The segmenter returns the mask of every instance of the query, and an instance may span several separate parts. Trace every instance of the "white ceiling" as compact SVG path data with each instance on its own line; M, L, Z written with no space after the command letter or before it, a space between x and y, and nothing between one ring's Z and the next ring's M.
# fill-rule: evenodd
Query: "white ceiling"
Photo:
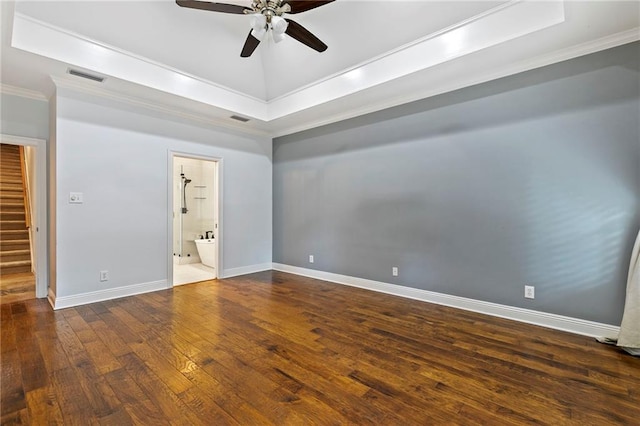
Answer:
M44 1L1 2L2 24L2 87L5 92L48 96L53 92L52 76L56 84L193 118L200 121L273 136L285 134L448 91L639 39L640 2L542 1L387 1L339 0L316 9L288 16L314 33L330 47L321 54L288 37L278 45L266 39L249 59L238 56L249 29L248 17L178 7L173 0L151 1ZM89 83L66 74L69 66L107 76L105 84ZM233 113L252 119L243 125L228 118ZM232 0L227 3L248 5L250 1Z

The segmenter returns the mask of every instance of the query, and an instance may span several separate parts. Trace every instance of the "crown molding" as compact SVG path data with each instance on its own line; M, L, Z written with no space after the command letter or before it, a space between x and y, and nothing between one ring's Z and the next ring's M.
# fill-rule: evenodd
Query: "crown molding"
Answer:
M205 115L188 112L179 108L148 101L141 98L123 94L99 86L95 84L80 82L74 79L57 76L49 76L57 88L62 88L131 106L165 114L218 129L222 128L236 132L265 137L271 136L268 132L253 128L243 127L234 123L212 118Z
M48 99L45 94L38 91L27 89L0 83L0 93L8 95L16 96L35 100L40 101L48 102Z
M360 64L355 67L270 101L268 105L269 121L283 117L385 84L397 79L435 67L439 65L565 22L564 0L544 1L514 0L422 38Z
M500 71L475 74L469 79L456 81L449 85L425 90L417 90L409 94L393 97L389 97L379 102L368 103L360 108L345 109L342 113L329 116L325 116L321 119L310 122L306 121L304 125L286 127L273 133L271 137L278 137L303 131L375 112L439 95L464 88L517 74L612 48L640 40L640 26L632 29L566 48L515 63L511 67L499 69Z
M184 72L169 66L36 19L18 12L14 13L12 47L47 57L89 70L237 113L255 119L267 122L387 83L393 80L531 33L564 22L564 1L560 0L543 2L528 0L514 0L422 38L322 80L303 87L284 96L268 101L256 98Z
M263 100L187 73L161 63L98 41L77 33L56 26L15 11L11 43L12 47L52 59L101 74L148 87L227 110L237 112L255 119L264 121L267 117L267 103Z

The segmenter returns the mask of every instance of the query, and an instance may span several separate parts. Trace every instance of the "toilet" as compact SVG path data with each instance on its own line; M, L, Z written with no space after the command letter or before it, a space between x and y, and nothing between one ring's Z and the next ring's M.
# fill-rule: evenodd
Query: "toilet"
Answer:
M202 264L210 267L214 268L216 267L215 250L215 239L198 239L194 240Z

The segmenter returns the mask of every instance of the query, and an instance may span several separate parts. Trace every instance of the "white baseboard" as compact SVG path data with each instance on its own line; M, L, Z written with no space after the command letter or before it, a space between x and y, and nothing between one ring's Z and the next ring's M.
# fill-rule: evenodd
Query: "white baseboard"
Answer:
M48 298L54 309L56 310L92 303L150 292L154 291L167 289L167 280L160 280L151 282L137 284L110 289L96 291L69 296L57 297L50 289Z
M241 267L236 268L226 269L222 271L222 278L229 278L241 275L249 274L263 271L272 269L272 263L264 263L262 264L258 264Z
M578 334L593 337L608 336L606 337L617 336L620 327L601 323L559 315L461 297L365 279L298 267L273 262L273 269L275 270L318 279L331 282L370 290L393 295L447 306L480 313Z

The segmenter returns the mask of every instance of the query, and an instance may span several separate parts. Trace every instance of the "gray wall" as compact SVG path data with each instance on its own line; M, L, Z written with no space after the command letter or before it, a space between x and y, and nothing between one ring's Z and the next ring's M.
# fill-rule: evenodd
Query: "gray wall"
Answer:
M34 138L47 140L49 135L49 117L48 102L42 101L5 94L0 94L0 132L9 135Z
M232 273L234 269L259 267L272 262L272 186L271 138L236 134L222 129L200 126L178 119L77 93L67 89L58 89L56 100L55 139L55 212L56 250L52 264L56 272L56 297L64 297L140 284L153 283L167 279L169 243L169 207L167 191L171 178L168 165L171 151L222 158L222 235L223 249L222 274ZM84 197L84 204L68 204L69 192L82 192ZM99 282L100 270L109 270L109 282Z
M274 229L273 262L298 266L617 325L621 318L629 256L640 222L639 43L635 43L347 121L276 139L274 143ZM536 285L536 300L523 299L524 284ZM392 265L400 267L400 277L391 277ZM315 255L315 264L307 263L309 254Z

